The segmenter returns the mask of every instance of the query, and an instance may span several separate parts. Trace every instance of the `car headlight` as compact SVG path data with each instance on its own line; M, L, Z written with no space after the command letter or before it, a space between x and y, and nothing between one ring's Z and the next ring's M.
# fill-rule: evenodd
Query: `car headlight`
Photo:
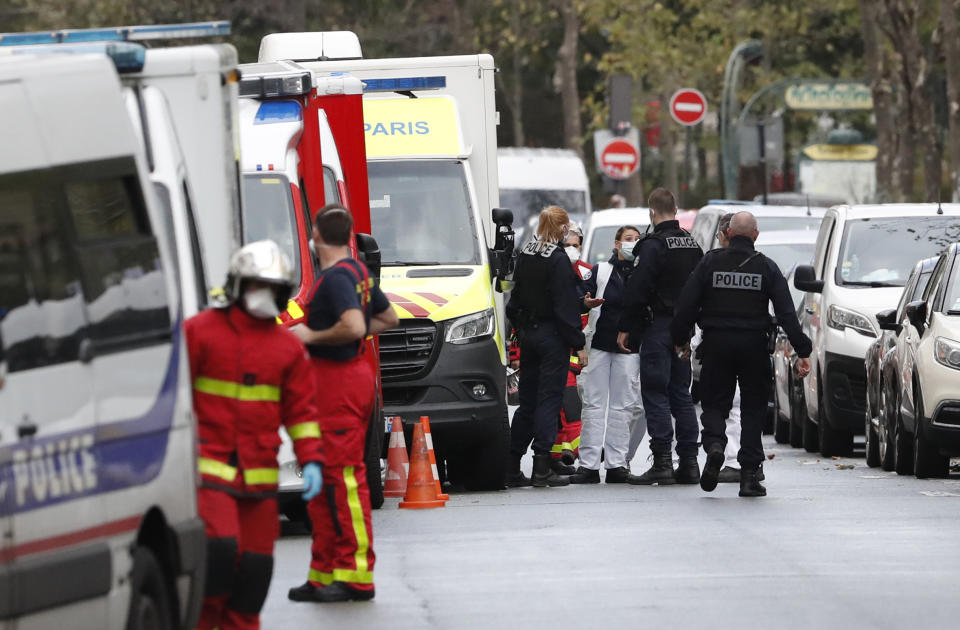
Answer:
M960 370L960 343L939 336L935 341L934 355L937 361L947 367Z
M828 308L827 323L828 326L840 331L849 328L859 333L869 337L876 337L876 333L868 317L853 311L833 305Z
M455 319L448 324L445 341L456 344L463 344L478 341L484 338L492 336L494 330L495 320L494 309L487 310Z

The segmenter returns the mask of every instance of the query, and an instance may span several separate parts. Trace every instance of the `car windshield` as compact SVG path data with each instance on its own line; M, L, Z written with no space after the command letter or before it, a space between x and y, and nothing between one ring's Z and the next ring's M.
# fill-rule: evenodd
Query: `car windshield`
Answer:
M960 239L960 221L957 217L938 216L926 217L868 218L849 221L846 226L836 274L836 281L841 285L903 287L911 271L918 260L939 254L951 243Z
M479 264L476 231L473 221L464 165L458 161L430 161L371 161L368 166L372 231L381 249L383 266L462 264Z
M814 249L815 245L812 243L788 243L784 244L758 245L757 249L775 262L783 273L786 273L797 264L807 264L811 262L814 256Z
M823 218L819 216L808 216L804 215L794 216L757 216L758 229L762 232L767 232L791 230L818 230Z
M953 264L953 268L946 295L946 299L944 303L944 311L953 315L960 315L960 263L955 260Z
M289 258L293 266L295 283L299 284L301 276L300 259L300 245L291 188L286 177L278 174L245 174L243 178L244 193L243 214L243 242L247 243L268 239L274 241Z
M512 210L514 217L514 228L524 227L524 233L531 218L537 216L545 207L553 205L559 206L566 210L569 215L586 215L586 193L582 190L536 190L500 188L500 206ZM529 234L519 234L518 243Z
M592 239L586 261L593 265L607 261L613 256L614 239L619 226L598 226L593 231Z

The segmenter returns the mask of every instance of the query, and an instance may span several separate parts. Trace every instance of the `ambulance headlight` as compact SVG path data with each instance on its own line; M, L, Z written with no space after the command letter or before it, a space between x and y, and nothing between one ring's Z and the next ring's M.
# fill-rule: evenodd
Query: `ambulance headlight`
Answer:
M478 341L492 336L495 324L495 315L492 308L487 310L462 317L448 322L445 341L456 344L463 344Z
M865 316L854 311L839 307L835 305L831 305L828 310L827 322L828 326L834 329L842 331L847 328L869 337L876 337L876 333L870 320Z

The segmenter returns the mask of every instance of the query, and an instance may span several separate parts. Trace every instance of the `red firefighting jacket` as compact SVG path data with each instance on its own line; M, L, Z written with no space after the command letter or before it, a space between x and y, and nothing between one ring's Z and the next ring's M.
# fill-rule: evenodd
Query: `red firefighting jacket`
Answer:
M278 482L277 450L281 442L278 431L282 423L292 440L297 459L301 466L309 462L322 462L320 431L314 400L314 381L304 347L293 334L273 321L254 318L237 306L224 309L210 309L190 318L185 324L193 385L194 409L197 417L199 445L198 468L204 485L225 488L237 494L268 494L276 491Z

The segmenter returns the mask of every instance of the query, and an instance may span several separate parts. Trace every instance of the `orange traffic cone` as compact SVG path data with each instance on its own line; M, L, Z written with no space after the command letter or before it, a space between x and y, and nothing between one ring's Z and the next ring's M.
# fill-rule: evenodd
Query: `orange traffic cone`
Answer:
M430 457L422 423L417 423L414 428L413 440L410 465L410 475L404 500L399 503L399 508L418 509L440 507L445 506L445 501L438 499L436 489L430 469Z
M436 485L437 497L445 501L449 499L449 495L442 492L442 488L439 476L435 453L433 444L431 431L428 416L420 416L420 423L424 426L424 430L429 453L433 477Z
M387 470L383 494L386 497L403 497L407 487L409 464L402 425L402 419L398 416L391 418L391 429L389 445Z

